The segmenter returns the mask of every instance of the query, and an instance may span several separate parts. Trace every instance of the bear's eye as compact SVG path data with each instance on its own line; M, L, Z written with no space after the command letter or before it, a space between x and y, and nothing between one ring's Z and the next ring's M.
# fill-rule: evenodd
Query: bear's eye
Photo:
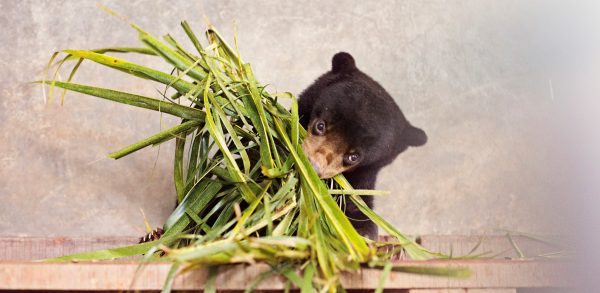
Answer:
M344 163L347 165L352 165L356 164L360 160L360 156L358 153L354 152L353 152L346 155L345 155L344 159Z
M317 121L314 126L314 130L313 133L317 135L322 135L324 134L326 129L326 125L324 121L322 120L318 121Z

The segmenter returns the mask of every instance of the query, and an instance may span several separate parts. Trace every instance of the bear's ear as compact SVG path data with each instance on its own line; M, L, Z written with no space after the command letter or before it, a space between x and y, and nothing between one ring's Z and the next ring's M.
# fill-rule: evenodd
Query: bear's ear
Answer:
M409 124L402 132L401 136L402 136L403 143L404 141L408 146L412 146L415 147L424 145L427 141L427 136L423 130L413 126Z
M335 54L332 59L332 72L337 73L348 72L352 71L356 69L356 67L354 59L349 53L344 52L340 52L336 54Z

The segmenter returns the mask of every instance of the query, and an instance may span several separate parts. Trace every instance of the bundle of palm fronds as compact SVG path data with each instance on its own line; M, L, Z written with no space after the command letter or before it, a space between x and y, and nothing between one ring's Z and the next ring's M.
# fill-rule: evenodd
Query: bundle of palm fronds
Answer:
M148 146L154 146L172 139L176 141L174 174L178 205L164 225L164 235L158 240L131 246L66 256L52 260L105 259L144 254L148 259L162 255L175 264L170 279L180 266L189 266L263 262L269 264L298 285L298 270L309 274L310 286L331 291L339 289L339 272L357 270L362 263L382 267L389 262L390 255L402 249L413 259L426 259L439 256L428 251L401 233L366 206L359 195L380 194L378 191L354 190L340 174L329 181L321 181L300 147L306 131L300 126L295 96L289 93L271 94L255 79L249 64L211 27L206 32L207 44L202 44L185 21L181 24L196 52L189 52L169 34L161 41L134 25L145 48L108 48L96 50L64 50L65 57L57 61L58 69L68 61L74 61L75 65L66 83L54 79L41 81L52 88L57 87L117 102L173 115L182 119L180 124L109 155L117 159ZM71 83L74 73L85 59L134 76L163 84L169 91L159 99L109 89ZM342 210L344 201L352 201L365 215L398 241L394 249L379 249L384 243L366 239L357 233ZM105 54L112 52L157 55L176 69L169 74ZM291 112L279 104L277 99L291 99ZM464 274L461 270L444 272L448 274ZM58 51L49 62L49 66L57 59Z

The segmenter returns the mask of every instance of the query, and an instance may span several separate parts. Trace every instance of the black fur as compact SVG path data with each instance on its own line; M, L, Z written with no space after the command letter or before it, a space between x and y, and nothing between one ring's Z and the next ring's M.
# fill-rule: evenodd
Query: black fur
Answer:
M332 57L332 70L322 75L299 96L299 111L301 124L306 128L312 120L317 118L327 120L328 125L335 124L342 127L334 127L348 144L361 152L362 158L358 165L344 174L355 189L374 189L377 176L380 169L389 164L402 152L410 146L420 146L426 143L427 137L424 131L411 125L405 117L390 95L386 92L382 86L357 68L353 57L349 53L341 52ZM345 212L359 233L373 239L377 236L377 227L364 216L349 200L348 200ZM363 196L369 207L373 207L373 196Z

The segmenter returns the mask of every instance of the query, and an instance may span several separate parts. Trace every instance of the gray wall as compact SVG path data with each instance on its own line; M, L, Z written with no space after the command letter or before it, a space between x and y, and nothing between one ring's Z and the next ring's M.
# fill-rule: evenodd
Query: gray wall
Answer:
M553 234L570 229L565 213L570 203L561 153L565 153L557 121L562 101L567 101L573 62L588 63L570 46L578 47L573 31L581 26L581 10L548 1L362 1L310 2L254 1L100 1L157 36L170 32L184 40L178 22L186 18L198 31L203 28L205 15L226 37L232 37L232 22L236 20L241 54L251 62L261 82L271 84L271 90L299 92L330 67L330 56L341 50L353 53L359 67L378 81L390 92L412 123L426 130L430 139L426 146L408 150L380 174L378 188L393 191L391 196L377 198L377 209L402 231L414 234L451 234L498 233L503 229ZM46 106L40 86L27 83L43 76L43 68L54 50L138 45L135 32L124 23L97 8L94 1L0 1L0 67L0 235L143 235L142 208L154 226L160 226L173 207L172 144L145 150L116 162L106 158L106 154L172 125L176 120L150 112L71 93L60 107L58 100ZM74 81L133 91L157 97L157 86L85 62ZM167 70L152 58L125 57Z

